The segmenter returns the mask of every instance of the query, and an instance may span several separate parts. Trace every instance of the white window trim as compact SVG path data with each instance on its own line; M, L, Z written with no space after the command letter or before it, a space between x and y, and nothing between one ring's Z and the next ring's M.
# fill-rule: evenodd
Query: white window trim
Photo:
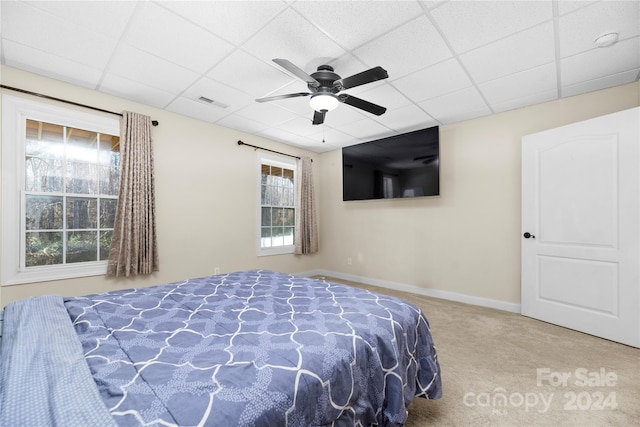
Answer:
M53 266L32 267L24 268L24 237L21 232L24 227L24 220L21 208L21 199L24 188L24 147L26 119L30 119L114 135L119 135L119 120L115 117L108 117L7 95L2 95L2 210L1 235L2 254L0 268L0 282L3 286L106 274L107 261L101 261Z
M257 256L266 256L286 254L294 254L294 245L279 246L277 247L262 248L261 241L261 220L262 216L261 207L261 165L264 163L274 166L280 166L294 171L294 183L297 183L298 178L297 173L297 163L295 159L268 153L257 151L257 202L256 200L257 210L256 243ZM295 229L294 233L297 233L297 224L295 224ZM297 193L295 197L297 201Z

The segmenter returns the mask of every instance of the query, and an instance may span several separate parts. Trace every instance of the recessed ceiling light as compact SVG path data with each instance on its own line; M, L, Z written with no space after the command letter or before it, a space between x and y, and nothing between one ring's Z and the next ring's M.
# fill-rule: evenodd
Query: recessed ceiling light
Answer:
M618 33L616 32L610 32L612 33L607 33L600 36L596 38L594 42L596 46L601 48L603 47L607 47L611 46L616 43L617 43L618 39Z

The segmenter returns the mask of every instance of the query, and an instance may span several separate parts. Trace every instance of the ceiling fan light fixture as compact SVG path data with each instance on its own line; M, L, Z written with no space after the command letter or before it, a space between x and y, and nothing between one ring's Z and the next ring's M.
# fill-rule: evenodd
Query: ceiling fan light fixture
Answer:
M339 101L335 95L326 93L320 93L312 96L310 100L310 107L314 110L320 112L326 112L330 111L334 109L339 105Z

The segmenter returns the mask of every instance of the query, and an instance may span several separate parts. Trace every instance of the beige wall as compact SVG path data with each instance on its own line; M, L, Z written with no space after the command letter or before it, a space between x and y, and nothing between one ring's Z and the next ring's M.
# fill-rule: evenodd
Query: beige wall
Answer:
M305 272L319 269L374 279L517 303L520 297L520 145L523 135L640 105L640 82L441 127L441 196L408 200L342 202L341 151L337 150L319 155L87 89L63 83L2 66L1 83L116 111L130 110L150 115L161 123L154 131L159 245L161 271L149 277L117 280L97 277L1 287L0 306L28 296L46 293L77 295L126 287L143 286L211 274L216 266L224 272L253 268L266 268L287 272ZM320 222L320 254L298 257L291 255L260 257L255 256L256 193L255 170L256 155L251 148L237 146L237 140L297 155L313 156Z
M636 83L441 127L441 195L437 197L407 200L342 202L341 154L338 150L321 155L320 171L322 192L320 217L324 225L321 235L323 268L345 274L389 282L428 288L514 303L520 303L520 192L521 137L528 134L630 108L640 106L640 84Z
M143 286L213 274L215 266L226 272L255 268L267 268L287 272L304 272L318 267L319 255L305 256L284 255L257 257L255 240L257 189L256 154L252 148L237 146L237 140L296 155L310 155L318 163L316 154L236 131L103 94L98 92L48 79L7 67L1 67L2 84L87 104L112 111L130 110L149 115L160 123L153 131L155 157L157 226L160 263L160 272L144 278L110 279L101 276L24 285L3 286L0 290L1 304L5 305L14 300L45 293L56 293L70 296L137 286ZM2 90L2 94L21 96L15 92Z

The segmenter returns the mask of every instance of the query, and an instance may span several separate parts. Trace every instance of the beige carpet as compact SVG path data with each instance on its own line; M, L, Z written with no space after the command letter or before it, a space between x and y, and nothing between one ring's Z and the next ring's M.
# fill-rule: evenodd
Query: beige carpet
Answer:
M443 397L437 400L415 399L410 407L407 427L442 426L640 426L640 350L511 313L360 284L327 277L331 281L344 283L403 298L419 306L429 320L442 371Z

